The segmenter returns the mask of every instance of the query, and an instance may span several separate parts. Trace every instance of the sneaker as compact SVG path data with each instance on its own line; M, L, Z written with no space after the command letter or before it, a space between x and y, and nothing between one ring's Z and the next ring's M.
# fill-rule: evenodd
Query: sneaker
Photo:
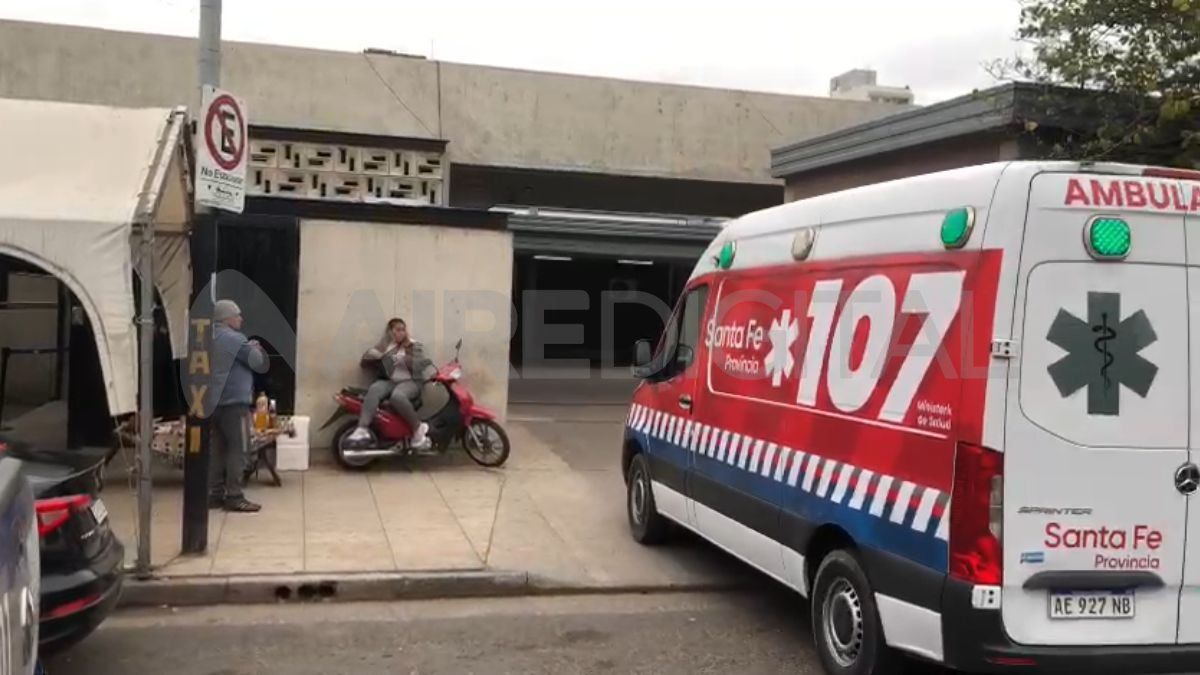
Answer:
M356 443L368 442L372 440L371 434L367 428L363 427L357 427L353 432L346 437L347 442Z
M410 443L414 448L420 448L428 444L428 440L427 436L429 428L428 424L424 423L421 423L411 438Z
M243 497L239 497L227 500L224 502L224 510L228 512L249 513L255 513L260 511L262 507L258 504L250 501Z
M214 510L223 508L225 500L223 496L219 495L210 495L208 498L208 506L209 510Z

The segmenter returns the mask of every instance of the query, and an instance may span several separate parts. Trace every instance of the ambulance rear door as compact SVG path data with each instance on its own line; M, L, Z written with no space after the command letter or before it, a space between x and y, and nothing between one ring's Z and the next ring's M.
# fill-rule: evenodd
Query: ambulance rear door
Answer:
M1008 385L1004 448L1003 587L1002 610L1005 628L1015 642L1030 645L1160 645L1176 643L1184 568L1187 497L1176 488L1176 473L1189 462L1189 281L1185 261L1184 213L1178 209L1180 182L1141 176L1050 172L1033 176L1020 258L1013 330L1019 353Z

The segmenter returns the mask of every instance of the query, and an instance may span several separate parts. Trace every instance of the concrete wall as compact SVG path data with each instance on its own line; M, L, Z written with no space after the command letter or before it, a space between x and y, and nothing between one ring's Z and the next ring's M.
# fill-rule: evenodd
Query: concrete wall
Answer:
M510 233L445 227L307 220L301 223L296 414L311 415L315 424L323 423L335 408L330 396L346 385L369 382L359 366L360 355L380 338L387 319L396 316L406 319L414 338L423 342L438 365L452 357L456 340L463 338L462 362L468 385L484 403L503 414L508 403L509 351L511 328L512 242ZM314 443L325 447L328 434L314 438Z
M897 106L822 98L777 95L510 70L403 58L226 42L223 57L222 85L247 99L251 123L354 132L450 139L450 161L483 165L576 170L742 182L776 182L769 176L769 148L896 112ZM192 39L0 20L0 96L137 106L196 104L196 45Z
M1020 147L1017 140L996 135L977 135L917 147L802 173L786 177L785 200L792 201L852 188L911 176L992 162L1019 159Z

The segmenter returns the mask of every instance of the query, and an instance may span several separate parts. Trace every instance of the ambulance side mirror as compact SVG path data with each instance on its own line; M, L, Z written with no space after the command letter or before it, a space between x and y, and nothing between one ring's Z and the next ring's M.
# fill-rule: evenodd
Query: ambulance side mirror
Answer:
M636 342L634 348L634 357L633 372L634 376L640 379L645 379L650 377L654 374L654 370L652 366L653 357L651 344L649 340L642 339Z
M693 362L695 355L694 349L687 345L679 345L676 350L674 367L677 372L681 372L687 369Z

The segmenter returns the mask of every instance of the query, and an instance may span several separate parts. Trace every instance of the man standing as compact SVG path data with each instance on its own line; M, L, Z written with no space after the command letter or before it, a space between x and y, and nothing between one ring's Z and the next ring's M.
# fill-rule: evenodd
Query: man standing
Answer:
M231 300L223 299L214 304L213 361L213 386L218 396L211 420L211 448L209 479L209 507L234 512L252 513L261 510L261 506L246 499L242 490L244 467L250 448L251 409L253 405L253 373L266 373L268 365L267 355L257 341L248 340L241 330L243 319L240 308Z

